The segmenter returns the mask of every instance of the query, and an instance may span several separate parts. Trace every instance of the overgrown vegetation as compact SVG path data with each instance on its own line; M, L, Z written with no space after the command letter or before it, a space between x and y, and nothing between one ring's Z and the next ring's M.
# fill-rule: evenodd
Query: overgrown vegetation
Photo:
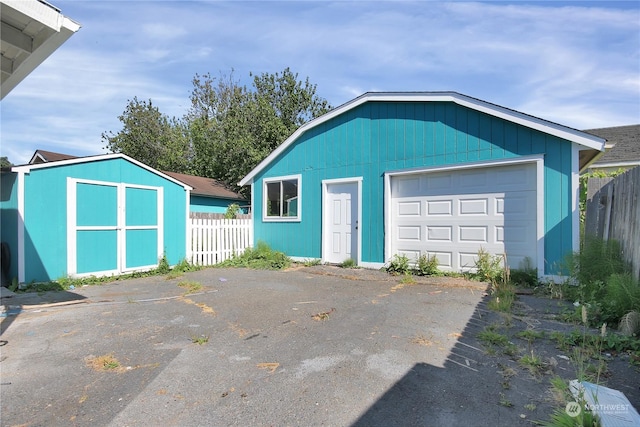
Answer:
M66 291L84 286L105 284L123 280L161 275L167 275L167 279L172 279L181 276L184 272L197 271L202 267L191 264L185 259L180 260L172 269L164 255L159 261L158 267L149 271L129 273L129 274L95 277L94 275L78 278L63 277L53 281L24 284L20 288L16 280L9 289L15 292L20 292L24 293L31 292Z
M216 267L241 267L258 269L279 270L287 268L291 265L291 259L281 252L272 250L266 242L259 241L254 248L248 248L240 255L235 255L230 259L216 265Z
M396 254L394 257L389 263L385 269L388 273L396 275L407 275L411 274L421 276L438 276L443 274L438 267L438 261L435 255L430 257L423 254L417 259L414 265L412 265L408 257L402 254Z
M340 262L339 267L344 268L357 268L357 264L355 260L351 258L348 258L341 263Z
M240 207L237 203L233 203L228 206L225 212L224 217L226 219L236 219L238 214L242 213Z
M640 334L640 284L631 274L628 266L623 259L619 243L615 241L607 241L587 235L579 252L573 254L567 258L567 265L572 279L570 283L563 288L563 297L577 303L576 311L571 318L578 319L582 305L589 309L589 326L598 327L604 323L617 326L620 330L629 335Z

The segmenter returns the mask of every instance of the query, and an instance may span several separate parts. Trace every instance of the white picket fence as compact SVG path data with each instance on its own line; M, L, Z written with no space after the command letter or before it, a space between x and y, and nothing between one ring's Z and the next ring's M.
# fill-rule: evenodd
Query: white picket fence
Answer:
M229 259L235 254L239 254L243 253L245 249L251 246L252 238L252 232L251 219L221 219L199 218L190 218L191 254L191 263L195 265L205 266L214 265Z

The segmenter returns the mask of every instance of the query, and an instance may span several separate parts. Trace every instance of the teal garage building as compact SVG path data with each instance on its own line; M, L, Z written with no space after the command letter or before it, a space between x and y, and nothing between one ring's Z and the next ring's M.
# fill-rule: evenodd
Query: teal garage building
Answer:
M335 264L352 258L359 266L381 268L397 254L403 254L414 260L423 255L436 256L442 270L461 271L473 268L480 247L493 254L506 254L508 263L513 268L532 266L542 275L558 275L563 257L579 246L578 174L604 147L605 139L455 92L412 92L408 93L367 93L302 126L242 180L239 185L251 185L255 241L266 241L271 247L299 259L318 259Z
M163 254L172 265L187 257L188 244L187 233L191 187L178 180L122 154L108 154L17 166L1 172L1 238L3 246L3 273L9 281L16 277L20 283L54 280L63 277L80 277L90 275L113 275L156 268Z

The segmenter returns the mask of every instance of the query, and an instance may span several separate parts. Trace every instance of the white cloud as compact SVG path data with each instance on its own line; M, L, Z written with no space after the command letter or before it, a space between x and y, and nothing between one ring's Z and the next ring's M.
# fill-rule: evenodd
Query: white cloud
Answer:
M152 99L164 114L180 117L188 108L192 76L209 72L214 76L235 69L235 76L250 86L249 73L278 72L288 67L318 85L318 94L337 106L369 90L410 91L453 90L577 128L589 128L640 122L640 35L638 6L621 9L606 3L587 3L595 7L571 6L560 7L553 3L527 3L393 2L67 2L54 2L67 15L83 23L80 31L2 101L2 152L28 159L26 148L59 147L59 151L83 150L80 154L102 152L101 132L119 129L118 115L122 113L129 98Z

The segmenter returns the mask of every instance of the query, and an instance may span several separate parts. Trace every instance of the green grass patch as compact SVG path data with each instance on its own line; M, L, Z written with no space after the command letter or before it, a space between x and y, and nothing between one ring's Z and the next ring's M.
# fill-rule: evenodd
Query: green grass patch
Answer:
M178 286L186 290L185 295L192 294L198 292L203 288L201 283L194 281L182 281L178 283Z
M497 346L506 346L509 344L509 340L507 336L499 333L494 330L489 326L482 331L478 333L477 338L484 343L488 345Z

